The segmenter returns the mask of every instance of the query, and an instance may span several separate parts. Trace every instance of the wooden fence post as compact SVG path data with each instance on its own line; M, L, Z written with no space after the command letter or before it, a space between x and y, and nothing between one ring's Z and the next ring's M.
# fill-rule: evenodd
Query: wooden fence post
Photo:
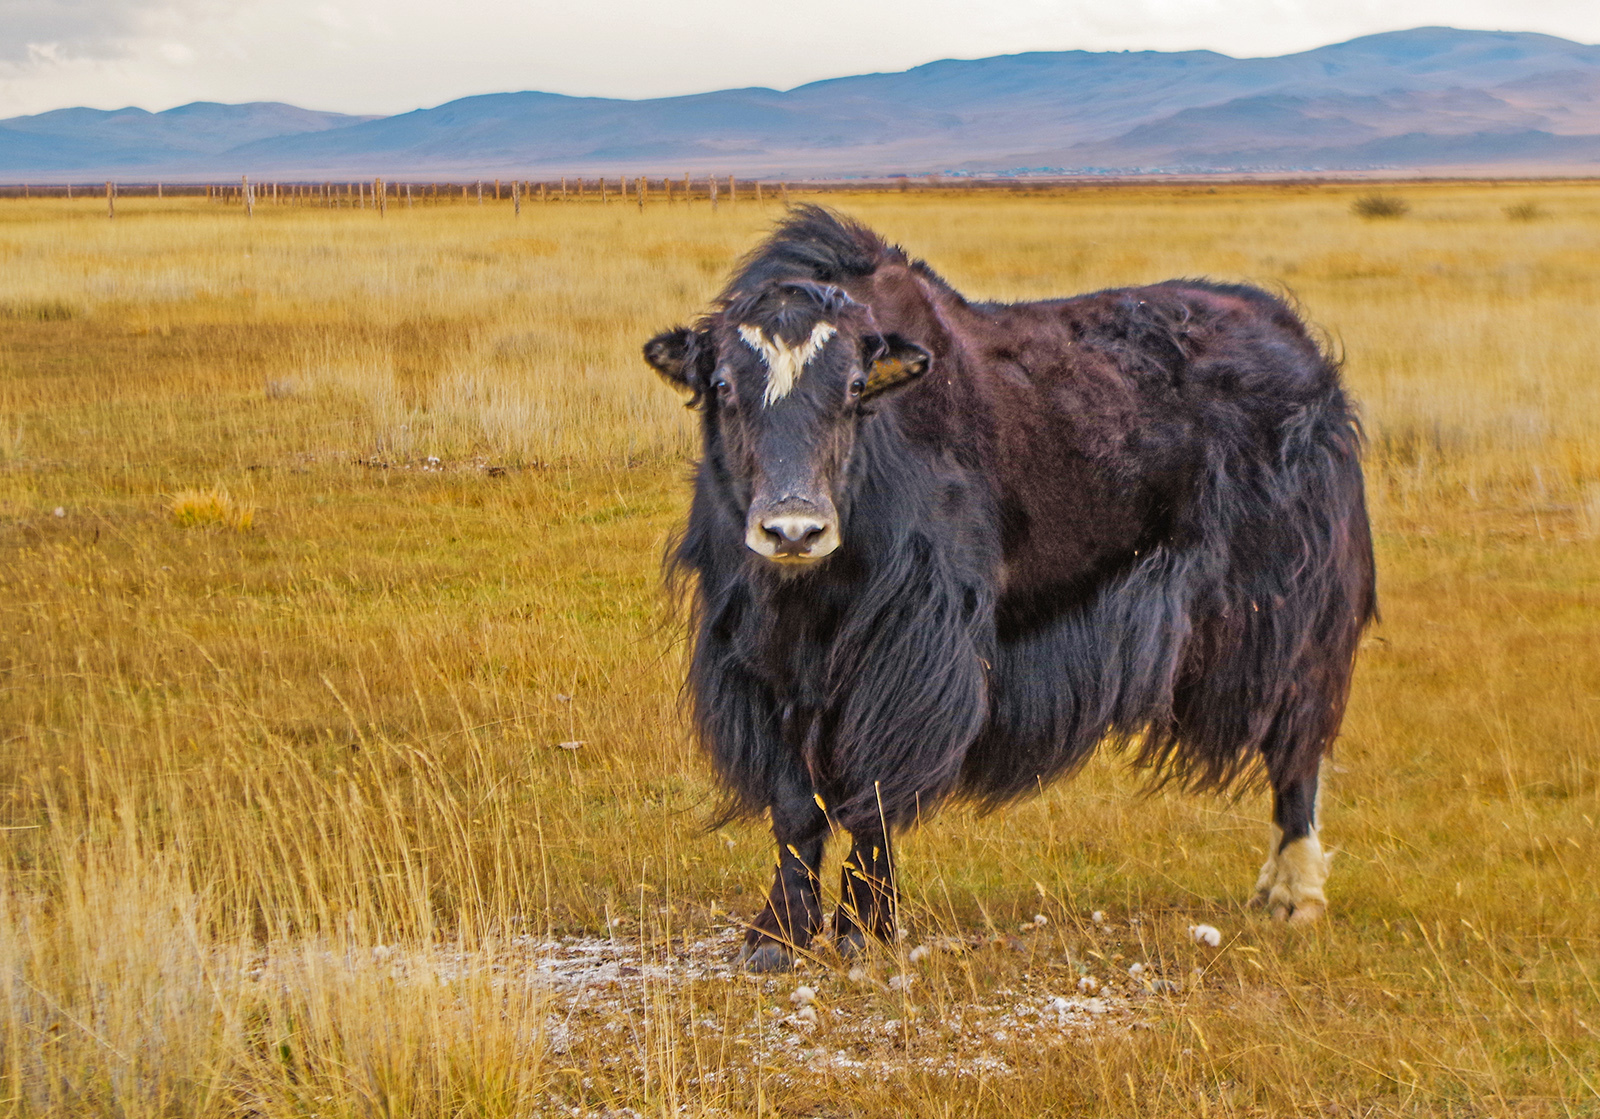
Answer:
M736 180L734 175L730 174L728 180L729 204L736 203Z
M241 176L241 192L246 211L247 217L253 218L254 204L254 193L249 183L247 176Z
M602 204L607 204L609 200L607 192L607 185L605 177L602 175L599 181Z
M483 183L480 179L476 184L477 201L480 206L483 205L484 197Z
M387 192L381 178L374 179L374 198L380 217L386 217L386 212Z
M643 212L648 188L648 181L646 177L642 176L638 176L635 180L638 207L641 213Z
M112 181L107 181L105 188L106 197L108 212L108 218L114 218L115 214L114 207L114 193Z
M762 202L763 198L762 187L761 181L757 180L754 185L755 193L755 200L758 204Z
M511 189L514 214L515 217L520 217L521 207L521 196L520 183L514 180L511 185Z
M711 207L715 212L718 207L718 186L715 176L708 177L708 193Z
M692 202L692 188L690 176L687 171L684 176L683 185L683 190L685 203Z

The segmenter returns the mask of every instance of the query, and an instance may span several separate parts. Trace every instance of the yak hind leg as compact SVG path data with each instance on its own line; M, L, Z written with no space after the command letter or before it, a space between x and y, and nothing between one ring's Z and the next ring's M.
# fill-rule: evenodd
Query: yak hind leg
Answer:
M895 933L897 897L890 837L881 828L854 834L852 849L842 868L840 899L834 922L834 942L841 954L847 957L858 955L865 949L868 936L884 942L892 941Z
M827 819L809 791L799 794L790 792L771 805L772 829L778 848L778 863L766 906L750 924L738 958L750 972L788 971L793 966L796 952L806 948L822 925L818 873L827 838Z
M1307 924L1319 920L1326 912L1327 900L1324 891L1332 856L1322 848L1317 828L1318 778L1315 770L1310 776L1282 782L1274 781L1274 821L1268 857L1258 877L1253 904L1264 908L1277 920L1295 924Z

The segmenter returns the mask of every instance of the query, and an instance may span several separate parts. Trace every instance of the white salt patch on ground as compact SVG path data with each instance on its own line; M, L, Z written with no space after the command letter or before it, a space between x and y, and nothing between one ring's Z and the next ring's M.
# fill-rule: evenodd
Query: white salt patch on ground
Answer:
M492 950L411 952L389 945L341 954L309 948L291 958L260 960L245 972L254 981L298 983L320 974L368 972L399 983L449 984L488 972L496 988L529 987L547 1000L543 1040L551 1055L606 1063L635 1061L624 1039L649 1024L660 1030L663 1007L691 1005L690 988L729 983L758 987L767 1005L758 1020L723 1021L701 1009L694 1019L667 1028L738 1044L740 1059L696 1077L708 1084L727 1077L743 1080L756 1066L783 1081L798 1083L821 1068L853 1077L882 1078L909 1068L952 1077L1011 1074L1008 1058L1017 1050L1066 1043L1090 1030L1126 1029L1135 1023L1138 1000L1090 988L1062 976L1066 992L998 990L961 1003L956 1011L943 1013L915 1005L910 973L894 976L886 985L860 964L846 975L813 964L798 983L793 976L750 976L737 961L743 927L728 927L694 941L648 942L618 937L512 937Z

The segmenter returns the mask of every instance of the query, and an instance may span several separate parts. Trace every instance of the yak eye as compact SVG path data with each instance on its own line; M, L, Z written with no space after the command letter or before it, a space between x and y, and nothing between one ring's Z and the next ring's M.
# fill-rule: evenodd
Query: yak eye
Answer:
M731 383L725 374L718 374L713 382L712 387L716 392L720 398L727 398L731 393Z
M848 389L849 396L853 398L860 396L866 387L866 382L865 378L859 376L852 379L849 384Z

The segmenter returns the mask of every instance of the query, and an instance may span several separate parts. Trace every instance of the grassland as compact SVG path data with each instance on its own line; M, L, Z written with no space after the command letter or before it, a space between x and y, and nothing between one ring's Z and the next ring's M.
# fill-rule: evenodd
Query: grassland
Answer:
M126 199L109 222L100 202L0 203L0 1116L650 1115L1573 1116L1600 1112L1600 316L1600 186L1469 184L1397 187L1411 210L1391 221L1353 217L1354 188L1236 186L829 196L929 260L969 294L1004 300L1195 274L1289 287L1339 348L1366 416L1385 621L1369 638L1325 798L1325 837L1338 847L1328 923L1289 931L1241 907L1266 842L1264 800L1151 795L1114 759L999 816L946 812L904 844L907 940L853 980L824 966L778 981L731 978L712 958L764 890L771 855L759 828L703 829L715 792L686 740L676 698L681 648L656 576L662 544L683 513L692 431L681 406L635 356L648 333L691 316L779 210L739 205L456 205L374 213ZM1086 973L1117 991L1106 1015L1050 1015ZM615 956L605 981L574 989L552 961L591 951ZM790 1014L798 983L818 990L817 1025ZM1185 930L1200 921L1223 930L1221 948L1195 945ZM912 962L911 947L961 944Z

